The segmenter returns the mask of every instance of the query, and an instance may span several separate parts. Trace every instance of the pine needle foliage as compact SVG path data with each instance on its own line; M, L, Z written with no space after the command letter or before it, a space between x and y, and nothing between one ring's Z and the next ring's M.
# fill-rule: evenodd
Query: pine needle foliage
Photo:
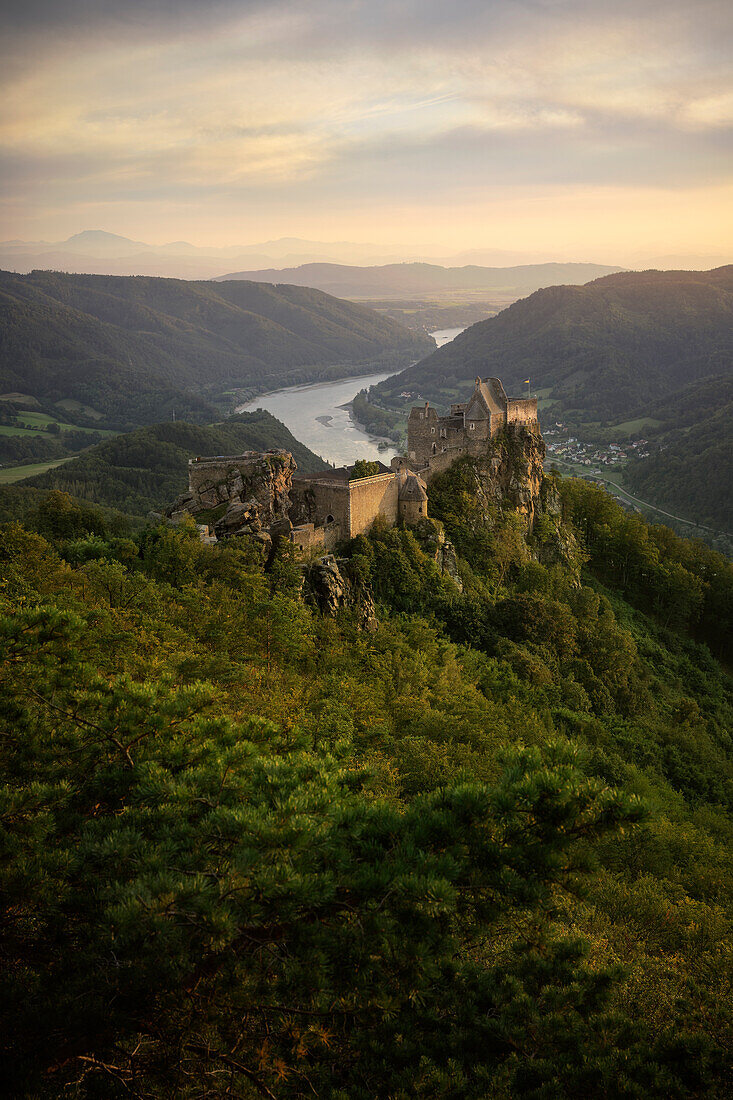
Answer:
M513 564L498 588L491 561L463 560L464 593L436 569L415 532L380 529L351 547L361 576L375 586L381 622L373 635L358 630L355 616L326 621L302 602L290 560L268 575L241 547L202 547L193 530L159 528L121 539L97 516L91 534L63 527L50 540L16 524L2 528L0 608L0 1014L3 1081L10 1095L48 1097L328 1097L340 1100L390 1098L724 1097L728 1091L726 969L730 959L731 829L727 804L729 687L709 651L647 618L617 596L539 565Z

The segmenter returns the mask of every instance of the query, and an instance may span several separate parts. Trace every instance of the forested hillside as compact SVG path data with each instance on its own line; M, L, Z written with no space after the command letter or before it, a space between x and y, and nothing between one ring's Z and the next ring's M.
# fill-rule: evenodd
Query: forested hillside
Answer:
M629 466L628 485L647 498L710 526L733 532L728 476L733 428L732 366L733 361L733 266L706 272L633 272L611 275L580 287L564 286L541 290L490 319L474 325L420 363L373 389L370 401L405 414L417 393L441 406L466 397L476 376L500 376L509 394L522 392L524 380L529 376L533 392L539 393L543 426L560 419L573 435L583 439L622 443L634 433L652 441L650 456ZM410 400L398 396L407 390L414 395Z
M214 283L152 278L72 275L40 271L24 276L0 272L0 394L30 395L48 412L63 410L78 425L124 429L177 416L197 420L212 419L212 405L232 408L235 392L246 398L274 387L404 366L430 351L433 341L369 310L310 289L243 282Z
M634 493L645 499L652 499L661 505L733 533L733 499L730 474L733 469L733 371L726 375L693 385L652 410L652 416L659 419L663 425L658 434L660 448L647 458L630 464L624 479Z
M122 434L90 448L78 457L22 483L34 487L58 489L80 498L133 514L144 515L151 509L161 509L174 500L188 485L188 459L196 455L239 454L248 450L284 449L291 452L301 472L314 472L328 468L327 464L294 438L285 426L268 412L259 410L251 413L243 413L208 427L181 422L159 424Z
M716 659L731 639L733 572L718 554L627 515L593 485L549 479L543 491L549 504L529 539L514 512L478 506L476 465L467 459L431 484L431 506L457 550L462 590L435 566L435 521L407 529L379 526L340 549L354 574L376 594L379 626L364 632L348 610L326 620L303 600L301 570L282 547L266 572L245 541L203 547L192 527L150 527L135 534L54 493L21 526L5 525L0 540L0 723L2 891L0 1026L5 1088L13 1096L258 1096L344 1100L505 1100L582 1097L723 1100L730 1096L733 791L731 683Z

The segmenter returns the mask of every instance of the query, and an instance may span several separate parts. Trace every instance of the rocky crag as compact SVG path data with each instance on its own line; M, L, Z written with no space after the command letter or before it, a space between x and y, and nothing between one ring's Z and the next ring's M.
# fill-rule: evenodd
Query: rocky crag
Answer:
M179 497L166 514L173 522L187 514L192 515L197 522L212 529L217 539L246 536L255 537L267 551L273 535L282 529L285 534L290 528L288 517L292 479L297 467L292 455L286 451L248 452L242 455L190 460L189 465L189 490Z
M355 612L360 626L370 631L376 629L377 623L376 608L373 594L370 584L359 576L352 560L326 555L304 569L304 594L306 599L320 610L324 615L335 617L340 610L347 608Z
M525 519L528 532L532 531L536 516L543 508L541 496L544 474L545 444L537 424L507 424L496 437L486 443L484 454L476 458L476 468L479 475L478 491L483 498L487 512L493 507L512 510Z
M450 463L444 473L436 473L433 485L445 510L450 511L450 497L456 492L467 491L478 510L477 521L481 526L499 524L508 511L520 517L534 557L545 564L557 561L573 565L576 549L561 522L559 500L553 480L543 477L545 446L537 422L506 423L494 436L482 442L479 453L457 459L466 469L460 476L461 488L452 476ZM199 525L205 538L212 529L215 539L246 538L255 540L266 563L273 558L273 540L287 539L302 547L297 537L302 528L293 529L293 476L297 468L290 452L282 451L192 459L189 463L189 490L177 499L166 515L172 522L190 514ZM370 628L377 622L373 594L349 560L326 554L303 566L303 595L324 614L333 616L346 607L356 611L363 627ZM462 592L456 552L439 521L423 515L412 525L417 538L440 570ZM381 513L377 503L373 519Z
M454 546L447 538L441 521L430 518L420 520L415 526L415 534L423 551L434 560L436 565L442 574L449 577L457 587L459 592L463 592L463 584L458 569L457 554Z

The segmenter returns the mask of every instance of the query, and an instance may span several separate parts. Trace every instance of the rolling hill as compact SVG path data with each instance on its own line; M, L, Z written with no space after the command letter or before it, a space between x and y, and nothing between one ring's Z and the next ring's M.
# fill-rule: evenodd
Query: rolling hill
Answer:
M159 509L170 503L187 488L188 459L200 454L236 454L248 450L286 449L292 453L301 472L316 472L327 468L327 464L295 439L283 424L266 411L259 410L252 413L244 413L209 426L181 422L156 424L125 433L90 448L78 457L7 490L12 493L27 487L61 490L81 499L137 515L144 515L151 509ZM0 487L0 504L3 491Z
M733 265L706 272L658 271L614 274L581 287L561 286L541 290L487 320L474 325L430 356L373 390L370 401L401 411L412 403L398 395L409 390L442 406L471 390L475 376L499 375L509 392L518 392L527 376L540 396L543 420L561 417L580 438L614 438L615 426L645 420L644 434L655 440L656 452L628 467L629 484L653 502L679 508L686 517L729 531L733 530L729 484L733 407L730 383L733 354Z
M484 267L472 265L461 267L445 267L434 264L413 262L361 267L330 263L310 263L281 270L273 268L257 271L243 271L221 276L222 280L252 280L276 284L285 283L316 288L339 297L371 299L412 299L457 291L500 291L514 297L528 294L541 287L565 283L582 283L622 269L589 263L551 263L502 267Z
M6 392L31 396L49 413L63 401L65 413L75 409L75 423L123 430L176 415L195 420L212 420L213 408L232 408L236 395L245 399L272 388L384 369L399 369L429 351L433 341L363 307L337 300L316 290L245 282L211 283L140 277L72 275L40 271L25 276L0 272L0 401Z

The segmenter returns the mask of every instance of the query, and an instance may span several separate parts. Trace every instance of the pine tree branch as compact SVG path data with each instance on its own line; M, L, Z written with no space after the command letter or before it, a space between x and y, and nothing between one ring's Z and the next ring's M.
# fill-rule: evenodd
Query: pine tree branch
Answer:
M72 712L67 711L63 708L53 703L40 693L31 688L29 693L50 709L55 711L77 724L86 726L97 731L109 742L115 746L126 759L130 767L134 769L134 763L127 748L116 738L101 726Z
M227 1055L202 1045L192 1044L185 1044L184 1049L217 1060L241 1073L248 1078L259 1092L270 1100L277 1100L275 1094L246 1066Z

